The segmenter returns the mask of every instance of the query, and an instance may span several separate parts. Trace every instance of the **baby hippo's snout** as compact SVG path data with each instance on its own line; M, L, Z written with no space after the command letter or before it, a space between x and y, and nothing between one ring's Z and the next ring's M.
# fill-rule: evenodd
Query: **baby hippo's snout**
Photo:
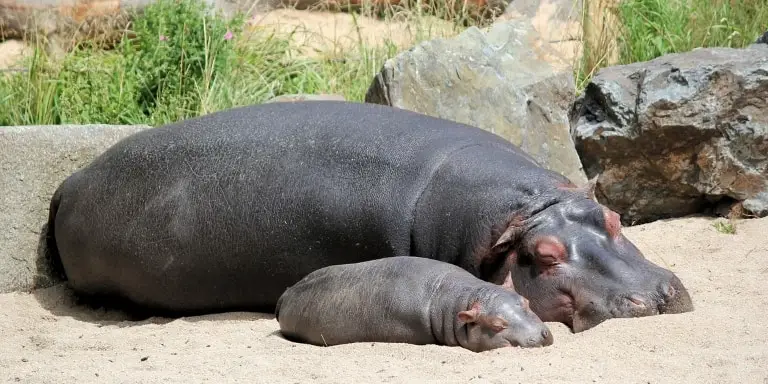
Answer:
M508 340L512 346L517 346L525 348L552 346L554 339L552 333L546 325L530 308L528 304L528 300L520 296L515 298L519 302L510 308L505 308L508 316L514 319L510 323L518 325L510 327Z
M542 347L552 345L554 340L552 334L546 325L542 327L538 327L531 332L521 338L515 340L511 340L510 343L513 346L517 346L525 348Z

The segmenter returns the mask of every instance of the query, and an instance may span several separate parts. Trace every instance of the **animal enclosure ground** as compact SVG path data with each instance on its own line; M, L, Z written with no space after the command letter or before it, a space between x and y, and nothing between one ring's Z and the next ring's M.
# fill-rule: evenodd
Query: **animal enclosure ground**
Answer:
M31 294L17 293L0 295L0 382L41 383L198 383L203 382L284 383L370 383L377 382L442 383L581 383L596 382L627 383L768 383L768 335L765 324L768 317L768 218L738 222L735 236L716 231L710 218L692 217L652 223L625 229L625 233L653 261L676 272L687 286L697 307L693 313L633 319L613 319L581 334L570 334L563 325L549 323L555 337L555 345L533 350L507 349L476 354L460 348L366 343L325 348L291 343L277 335L277 322L269 314L239 313L133 322L123 320L119 312L89 311L72 305L70 294L60 286Z

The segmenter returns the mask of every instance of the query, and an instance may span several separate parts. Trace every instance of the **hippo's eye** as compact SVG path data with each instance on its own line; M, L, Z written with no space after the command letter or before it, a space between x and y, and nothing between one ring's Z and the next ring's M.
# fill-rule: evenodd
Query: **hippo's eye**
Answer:
M559 263L556 258L553 257L549 255L539 255L539 257L537 257L537 261L539 265L547 267L553 266L559 264Z

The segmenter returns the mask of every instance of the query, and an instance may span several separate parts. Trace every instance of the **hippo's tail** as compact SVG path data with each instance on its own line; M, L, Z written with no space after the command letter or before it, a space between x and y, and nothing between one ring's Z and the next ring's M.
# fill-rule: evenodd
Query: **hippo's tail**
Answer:
M46 248L45 256L47 260L50 271L51 277L64 281L67 280L66 273L63 266L56 242L55 233L55 221L58 208L60 204L63 186L63 182L56 190L53 195L49 207L49 214L46 231L46 236L45 240Z

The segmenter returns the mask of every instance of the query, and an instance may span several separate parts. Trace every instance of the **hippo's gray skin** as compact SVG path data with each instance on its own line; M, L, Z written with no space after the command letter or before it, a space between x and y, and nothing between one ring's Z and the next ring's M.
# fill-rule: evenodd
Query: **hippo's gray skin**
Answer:
M403 255L432 258L460 266L481 279L500 284L511 271L516 291L531 301L531 308L545 321L563 322L576 332L590 328L609 318L641 316L692 311L692 301L679 279L669 271L649 262L620 231L619 216L592 199L588 187L577 188L560 174L546 170L510 142L478 128L387 106L337 101L306 101L241 107L139 132L120 141L83 169L68 177L55 192L50 209L50 247L75 292L93 298L125 299L129 303L164 316L237 310L272 311L282 291L313 271L326 266Z
M275 314L283 334L287 339L318 345L334 345L359 342L382 342L395 343L457 345L476 352L505 347L541 347L551 345L553 338L547 326L531 311L527 300L515 292L510 278L502 286L480 280L465 270L451 264L421 257L396 256L369 261L325 267L311 273L285 291L277 302Z

